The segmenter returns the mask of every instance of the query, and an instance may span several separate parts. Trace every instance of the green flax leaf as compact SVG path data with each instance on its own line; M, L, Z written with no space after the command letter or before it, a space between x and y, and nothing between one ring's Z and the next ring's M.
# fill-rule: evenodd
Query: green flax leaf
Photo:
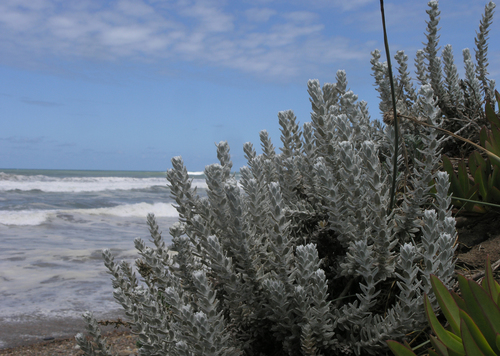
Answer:
M485 171L480 167L475 170L475 171L473 175L474 177L475 182L478 186L478 190L483 199L483 201L490 202L489 197L487 183L487 177Z
M485 112L486 116L492 127L493 128L500 128L500 121L495 112L493 107L490 102L487 102L485 106Z
M460 317L459 308L453 297L449 291L446 287L435 275L431 275L431 280L432 288L441 309L456 336L460 335Z
M462 296L465 301L467 314L472 317L472 318L487 340L490 345L495 345L495 334L500 332L500 310L498 307L484 289L474 281L468 280L463 276L459 274L458 279ZM494 346L495 352L500 353L500 350L495 348Z
M429 336L431 343L432 344L435 350L435 354L439 356L449 356L450 354L448 349L445 345L444 343L443 343L437 338L432 335ZM429 354L431 350L429 348Z
M427 295L425 295L424 302L427 318L431 327L433 331L439 339L447 348L456 353L460 355L466 355L460 337L447 330L441 325L432 309L432 306Z
M389 347L393 352L396 356L416 356L416 355L411 349L404 345L396 341L392 340L387 340L389 341L386 341Z
M489 294L493 301L496 301L498 306L498 301L500 294L500 286L496 281L493 276L492 268L491 267L490 257L488 254L487 258L485 272L485 277L483 280L483 287L487 292Z
M464 347L468 355L475 355L496 356L495 352L489 344L479 328L468 314L462 310L460 311L461 323L460 325L461 329L461 333Z

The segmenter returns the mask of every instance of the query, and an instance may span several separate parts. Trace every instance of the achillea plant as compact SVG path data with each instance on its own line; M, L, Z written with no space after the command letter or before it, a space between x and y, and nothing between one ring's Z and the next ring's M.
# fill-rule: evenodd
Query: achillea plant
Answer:
M424 327L426 323L423 295L428 294L430 306L437 307L430 276L435 275L448 288L452 282L454 267L455 221L451 214L448 174L437 170L443 141L434 128L408 124L402 128L419 139L414 150L406 149L406 159L393 148L396 134L393 126L370 120L366 103L349 90L345 71L338 71L335 83L320 85L318 80L309 80L308 87L312 107L311 122L300 127L292 111L279 112L282 146L278 153L266 131L260 133L262 153L258 154L250 142L243 147L248 164L240 169L240 181L234 177L228 143L222 141L216 146L219 163L206 166L207 196L201 197L192 186L181 157L174 157L167 177L180 219L169 230L176 255L170 255L153 215L148 216L152 248L139 238L135 240L142 277L140 282L127 263L117 264L107 249L103 253L105 264L113 277L114 297L123 307L140 339L139 355L367 355L387 352L387 339L402 340L406 334ZM441 80L434 56L437 3L430 1L429 48L417 54L417 76L422 85L417 89L412 86L405 66L406 56L400 52L395 56L401 66L399 73L406 100L397 104L399 109L437 127L444 125L442 102L434 88ZM81 333L76 338L87 355L110 355L90 314L86 314L89 332L96 342L87 341ZM383 73L385 66L375 52L372 62L384 105L387 80ZM396 209L388 211L395 154L398 165L397 181L399 186ZM450 74L450 84L442 85L439 91L455 85L457 79ZM452 100L461 100L458 92ZM452 67L444 70L454 74Z

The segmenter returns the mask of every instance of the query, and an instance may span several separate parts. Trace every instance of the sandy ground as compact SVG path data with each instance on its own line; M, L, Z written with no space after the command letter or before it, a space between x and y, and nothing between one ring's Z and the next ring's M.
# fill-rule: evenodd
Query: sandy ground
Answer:
M42 318L34 318L27 316L23 320L13 321L7 321L0 318L0 350L4 349L17 347L23 345L29 345L55 339L68 338L73 338L78 333L85 332L85 322L83 318L60 318L56 319ZM101 330L104 332L115 330L112 324L107 326L101 326Z

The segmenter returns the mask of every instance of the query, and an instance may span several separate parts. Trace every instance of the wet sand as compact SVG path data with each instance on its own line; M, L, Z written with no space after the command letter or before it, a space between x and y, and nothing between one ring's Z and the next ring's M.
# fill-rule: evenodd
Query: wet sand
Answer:
M20 317L15 320L0 318L0 350L39 343L49 340L74 337L76 334L81 332L85 333L85 322L83 317L79 318L70 317L66 318L52 318L34 317L26 315ZM101 316L101 315L96 316L97 320L115 320L120 317L124 320L123 311L117 310L116 312ZM104 332L116 330L112 324L107 326L101 326L101 330ZM121 330L125 329L122 326Z

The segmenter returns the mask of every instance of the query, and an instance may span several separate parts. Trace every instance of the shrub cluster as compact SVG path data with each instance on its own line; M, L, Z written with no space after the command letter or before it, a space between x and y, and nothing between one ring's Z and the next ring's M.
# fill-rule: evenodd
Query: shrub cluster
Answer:
M137 262L142 279L137 278L130 264L116 262L108 250L103 251L104 263L113 277L114 297L123 307L139 339L139 355L362 355L382 353L387 350L386 339L403 339L406 334L425 327L424 293L428 295L430 305L438 308L429 277L435 274L448 288L452 282L454 270L455 221L451 214L448 173L438 171L444 138L434 128L403 121L399 134L389 122L385 126L370 119L366 104L349 90L345 71L338 71L335 83L320 84L318 80L309 80L308 87L312 108L311 121L300 127L292 110L278 113L282 145L277 152L266 131L260 133L262 153L258 154L250 142L243 147L248 164L239 170L239 179L234 175L228 143L217 144L218 163L205 167L207 194L201 197L193 186L181 157L174 157L167 177L180 221L169 228L174 254L166 247L153 214L147 217L153 247L139 238L134 241L140 257ZM494 5L487 5L476 42L478 47L477 66L472 63L469 52L464 52L467 80L459 82L448 45L443 52L444 80L437 51L439 13L436 1L430 1L427 47L417 53L417 78L421 85L418 90L413 87L406 65L407 57L400 51L396 56L400 66L395 79L402 91L397 105L400 113L437 127L454 128L453 114L476 123L481 117L475 108L482 100L477 94L490 95L493 83L486 78L486 37ZM87 355L110 355L91 314L87 313L89 340L79 333L76 340ZM383 113L388 111L388 83L387 64L379 62L380 54L375 50L372 61ZM398 163L396 209L388 209L394 160ZM405 138L395 150L396 133Z

